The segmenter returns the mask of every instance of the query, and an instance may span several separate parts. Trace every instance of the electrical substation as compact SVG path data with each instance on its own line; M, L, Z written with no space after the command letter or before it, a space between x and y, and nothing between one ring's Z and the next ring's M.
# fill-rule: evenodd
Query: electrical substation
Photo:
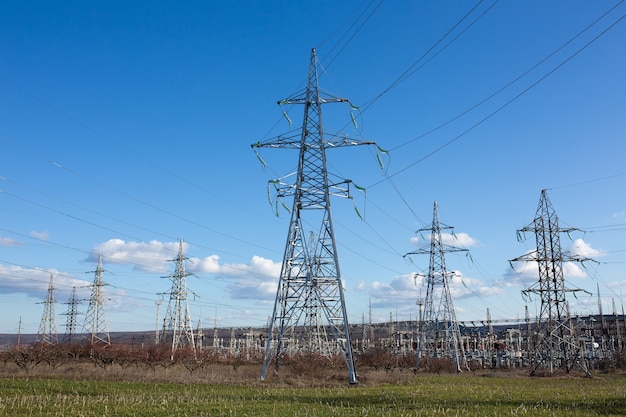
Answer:
M533 221L517 233L520 240L527 234L534 236L536 249L510 261L512 265L521 262L537 264L539 280L519 294L529 302L535 296L540 300L540 313L532 318L526 305L525 318L493 321L488 308L484 319L469 322L457 320L450 284L454 273L446 268L446 253L468 251L464 248L444 244L442 233L453 228L440 222L438 203L434 202L432 224L418 231L428 234L431 243L404 256L424 255L430 257L427 273L420 277L426 285L426 298L416 300L416 320L400 321L391 314L388 323L372 323L371 304L368 319L359 324L349 324L331 209L331 197L350 198L351 180L330 181L325 152L336 147L373 146L377 152L385 152L375 142L355 140L347 137L325 136L322 124L322 108L324 104L341 103L352 106L347 98L324 95L318 84L318 61L314 48L311 52L306 87L299 93L280 101L279 105L303 105L303 125L297 132L253 144L252 148L263 163L259 150L263 148L298 150L298 164L293 183L281 178L268 181L274 192L273 203L283 205L291 214L276 295L267 328L218 328L217 320L212 331L200 327L193 329L189 307L183 244L181 239L173 273L167 277L171 282L166 314L162 321L159 316L161 301L157 302L156 336L143 338L141 343L166 346L173 361L179 349L186 349L195 355L207 350L218 356L257 359L260 364L260 380L280 376L280 366L285 357L303 353L324 356L340 356L345 363L349 383L358 383L355 357L376 350L383 350L397 358L411 358L415 372L433 370L447 359L458 373L480 368L526 368L530 374L579 371L588 377L593 369L623 365L625 324L623 308L619 314L613 301L613 312L604 316L598 295L598 315L581 316L570 313L567 296L581 290L565 287L563 262L583 262L589 259L567 253L561 248L560 235L574 229L560 227L558 218L545 189L541 191L540 200ZM99 256L82 332L77 333L78 300L75 287L68 302L67 321L64 342L87 340L89 344L106 347L112 344L106 321L102 260ZM54 287L52 274L35 343L47 345L59 343L54 314ZM293 199L290 207L284 202L288 197Z

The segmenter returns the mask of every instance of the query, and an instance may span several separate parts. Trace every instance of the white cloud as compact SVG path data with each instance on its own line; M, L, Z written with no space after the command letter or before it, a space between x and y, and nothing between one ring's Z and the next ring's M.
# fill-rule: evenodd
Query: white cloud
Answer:
M281 267L281 263L276 262L255 255L248 264L232 265L225 265L221 267L220 271L224 274L237 277L235 281L229 284L227 288L230 294L233 299L255 299L263 301L275 299Z
M580 267L578 263L570 262L565 262L562 267L563 271L564 279L575 278L581 279L587 277L587 273Z
M457 234L445 233L441 233L442 242L443 244L462 248L468 248L477 246L477 241L468 234L463 232ZM415 236L410 239L410 243L413 245L417 245L423 240L425 245L429 245L431 241L431 236L432 235L428 234L421 239Z
M508 268L505 272L500 285L507 287L518 286L527 287L538 281L538 273L537 262L511 262L512 268ZM527 256L531 254L531 252L527 252Z
M397 305L398 303L415 305L415 303L420 296L421 278L414 278L415 274L406 274L392 279L389 283L376 281L371 284L370 293L373 299L373 305L376 307L389 307Z
M622 211L620 212L616 212L612 214L612 218L615 220L619 221L623 221L626 220L626 211Z
M187 265L187 271L195 273L218 273L220 269L219 260L219 255L211 255L204 258L194 258L196 257L189 258L189 261Z
M587 258L592 258L605 255L600 251L591 247L591 245L586 242L582 239L575 239L569 249L567 250L574 255L575 255Z
M8 247L12 247L19 246L23 244L21 241L19 241L9 238L4 237L0 237L0 246Z
M224 279L228 278L232 281L227 285L227 290L233 299L252 299L265 300L269 299L273 301L276 293L278 278L280 274L281 264L255 255L246 263L237 263L229 264L221 263L219 256L214 254L204 257L190 257L185 264L186 271L195 274L211 274ZM171 260L175 258L179 249L179 242L161 242L157 241L143 242L129 242L119 239L111 239L96 246L87 261L94 262L100 253L103 257L103 263L110 263L128 265L134 269L151 273L158 273L165 274L174 269ZM188 249L184 242L183 250Z
M422 275L409 274L394 278L391 282L385 283L376 281L371 285L370 294L374 298L373 305L377 307L391 307L401 305L405 307L410 307L414 306L417 300L426 296L426 276ZM449 275L448 282L452 299L456 300L478 296L484 296L499 295L505 293L504 288L500 285L489 285L481 280L463 276L460 271L454 271ZM441 286L437 285L436 289L435 298L441 295Z
M49 233L46 231L45 230L40 232L34 230L30 232L30 235L36 238L37 239L47 241L49 238Z
M54 296L62 298L68 297L73 287L77 287L77 291L84 295L89 293L86 288L90 283L84 280L73 278L68 274L52 269L47 270L35 268L25 268L18 266L0 264L0 293L11 294L22 293L32 297L44 299L48 288L50 278L50 274L53 274L53 284L56 290Z
M166 273L173 268L171 260L176 257L179 249L179 242L160 242L155 240L148 242L129 242L119 239L111 239L96 246L87 261L96 262L98 254L103 256L103 263L108 263L128 265L132 265L133 269L153 273ZM183 251L187 245L183 242Z
M525 254L529 261L523 262L521 261L512 263L514 270L508 269L504 275L504 284L510 283L512 285L522 285L525 287L532 285L539 280L539 276L538 263L533 259L536 259L536 251L529 251ZM564 279L577 278L587 278L587 273L581 267L579 263L573 262L563 262L562 269ZM588 253L595 251L587 244L578 246Z
M445 233L442 234L442 242L445 244L458 247L465 248L476 246L477 242L476 240L466 233L462 232L454 235Z

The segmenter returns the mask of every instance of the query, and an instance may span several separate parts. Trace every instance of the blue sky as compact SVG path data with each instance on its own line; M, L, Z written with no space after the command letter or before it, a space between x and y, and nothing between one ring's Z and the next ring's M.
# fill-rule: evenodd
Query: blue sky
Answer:
M359 106L356 129L345 104L324 106L324 131L376 142L389 152L382 171L372 146L329 150L329 171L368 189L351 200L332 200L333 217L350 322L360 324L371 300L374 321L416 318L416 299L426 293L414 275L428 268L427 256L402 257L428 243L428 236L414 233L431 222L434 200L438 203L441 222L456 227L454 245L469 248L472 257L450 253L446 265L460 274L453 281L454 303L460 320L482 320L488 307L493 319L523 318L526 304L533 315L539 300L524 300L520 292L537 281L536 265L510 267L508 261L534 249L534 236L520 243L515 232L533 221L541 190L546 188L563 226L584 229L562 238L563 248L597 261L564 265L568 287L591 291L570 300L572 313L596 314L599 288L605 312L612 312L612 299L620 311L626 286L626 207L625 178L626 86L625 75L626 5L616 1L436 2L432 1L312 2L71 2L4 1L0 7L0 289L0 333L16 333L21 316L23 332L37 332L50 273L54 273L58 332L64 332L66 304L73 285L86 300L98 253L103 256L107 319L111 331L154 329L158 302L167 291L179 240L184 239L187 264L192 321L224 327L264 325L271 314L290 214L283 210L278 217L268 202L267 181L294 172L297 156L293 151L262 149L263 168L250 146L300 126L302 108L286 108L295 125L289 126L276 102L300 89L306 77L311 49L315 47L323 69L320 87Z

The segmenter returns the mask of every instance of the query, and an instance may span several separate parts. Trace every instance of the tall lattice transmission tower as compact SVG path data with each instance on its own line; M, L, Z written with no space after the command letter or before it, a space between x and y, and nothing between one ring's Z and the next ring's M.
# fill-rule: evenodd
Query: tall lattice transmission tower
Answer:
M311 53L306 89L289 98L279 101L280 105L300 104L305 106L302 127L298 133L283 135L266 142L253 144L252 148L282 148L299 150L298 165L295 183L287 183L280 179L269 181L275 186L277 203L283 197L293 196L291 216L273 313L269 325L269 336L267 340L261 376L262 380L266 378L268 368L273 361L276 375L278 372L281 354L293 349L326 355L340 352L345 359L349 374L350 383L357 383L350 340L349 327L338 259L330 206L330 196L350 197L350 180L330 181L327 169L326 149L376 143L354 140L344 137L325 138L322 126L322 104L345 102L350 106L349 99L326 95L320 90L318 82L318 63L315 48ZM297 341L298 334L303 336Z
M163 278L169 278L172 283L168 307L163 321L162 343L171 343L171 358L173 359L176 351L181 348L186 347L192 350L194 354L196 349L188 302L188 293L186 279L191 273L186 272L185 265L185 260L183 240L181 239L179 245L179 250L176 258L170 261L175 262L175 268L174 273Z
M109 346L111 344L104 307L104 293L103 288L105 284L102 279L102 274L104 271L102 267L102 256L99 254L96 270L90 272L94 273L94 282L90 285L91 293L83 327L83 335L89 338L89 342L92 346L97 345Z
M55 300L54 297L54 293L53 274L51 273L46 299L42 304L44 304L44 309L38 331L36 343L49 344L58 344L58 338L54 307Z
M62 313L66 316L66 328L64 336L63 341L67 343L71 343L76 337L77 327L77 318L79 314L78 308L80 301L77 296L77 291L75 286L73 288L67 303L66 303L68 307L66 313Z
M535 284L521 292L525 295L538 294L541 301L540 311L531 339L531 360L533 365L531 374L535 373L539 367L547 367L551 374L558 368L565 369L568 373L576 364L589 376L589 372L572 322L566 297L566 292L574 292L583 290L566 288L563 272L563 262L582 262L589 259L561 251L560 234L571 232L573 228L564 229L559 226L559 219L548 197L546 190L542 190L539 203L534 220L530 225L518 230L518 240L522 240L526 232L533 232L536 240L537 249L511 261L537 262L539 279Z
M416 363L416 369L420 368L420 362L424 362L424 365L427 369L431 358L448 357L454 361L457 372L461 372L462 368L467 368L467 364L462 343L459 325L457 320L450 289L449 279L454 276L454 272L449 272L446 267L445 253L467 251L467 249L451 246L443 243L442 230L452 230L452 226L442 225L439 220L438 207L436 200L434 204L432 225L416 232L430 232L430 245L405 255L426 254L430 256L428 272L425 277L425 281L427 289L425 299L417 301L424 306L418 339Z

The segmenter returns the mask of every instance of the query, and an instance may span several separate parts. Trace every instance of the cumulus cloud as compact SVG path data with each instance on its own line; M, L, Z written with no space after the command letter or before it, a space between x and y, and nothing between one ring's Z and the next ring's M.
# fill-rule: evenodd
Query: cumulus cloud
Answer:
M626 219L626 211L622 211L620 212L615 212L612 214L612 218L615 220L620 221L625 221Z
M415 278L415 274L406 274L401 276L393 278L390 282L382 282L376 281L371 284L370 293L373 299L373 305L377 307L387 307L394 306L399 303L411 303L413 306L420 295L419 285L421 285L420 278Z
M209 273L214 274L220 272L219 255L211 255L204 258L193 257L189 259L189 263L187 265L187 271L195 273Z
M119 239L112 239L95 246L91 254L86 261L95 262L99 254L103 256L103 262L116 264L131 265L134 270L155 273L167 273L172 267L171 260L176 257L179 249L179 242L162 242L154 240L147 242L140 242L126 241ZM183 251L188 246L183 242Z
M22 242L10 238L4 237L0 237L0 246L9 247L13 247L22 245Z
M374 300L373 303L376 307L391 307L400 305L409 306L414 306L417 300L426 296L426 283L427 277L421 274L409 274L392 279L389 283L375 281L372 285L370 290L370 294ZM455 300L477 296L487 296L503 294L506 291L499 285L490 285L481 280L465 276L459 271L453 271L448 278L448 282L452 298ZM441 286L437 286L437 292L440 293Z
M274 300L281 267L281 263L255 255L246 263L223 263L218 255L214 254L203 257L189 257L185 264L186 271L197 275L208 274L214 275L216 279L228 279L227 291L233 299L241 299ZM179 242L161 242L157 241L143 242L130 242L119 239L111 239L96 246L87 261L95 262L99 253L103 256L103 262L108 263L128 265L135 270L153 273L166 274L174 269L171 260L176 257L179 249ZM183 242L183 252L188 249L187 244Z
M463 232L454 235L446 233L442 234L442 242L445 244L465 248L476 246L477 241L468 234Z
M462 248L468 248L477 246L477 241L467 233L462 232L457 234L445 233L441 233L442 243L446 245L459 247ZM422 239L424 241L423 245L430 244L431 240L431 236L430 234L422 238L421 241L419 237L412 237L410 240L411 244L416 245L420 244Z
M600 251L595 249L589 244L582 239L576 239L568 249L571 254L586 258L592 258L601 256L605 255Z
M525 256L528 261L522 261L513 263L513 269L509 269L505 272L504 277L503 284L508 285L522 285L527 287L533 284L539 280L538 263L535 261L536 257L536 251L528 251ZM579 263L575 262L562 262L562 270L564 279L569 279L573 278L582 279L588 276ZM570 253L585 257L598 251L586 244L579 238L573 245L574 250ZM581 253L574 253L577 249Z
M62 273L54 269L49 269L25 268L18 266L0 264L0 293L9 294L21 293L37 298L44 299L48 288L51 273L53 276L54 286L56 290L54 294L58 297L68 297L73 287L75 287L83 294L89 293L85 288L89 285L88 281L75 278L66 273Z
M33 230L33 231L30 232L30 235L37 239L46 241L49 239L49 235L47 231L41 231L41 232Z
M365 281L361 280L360 280L354 288L356 290L354 291L361 292L365 290L366 290L366 286Z
M227 288L230 294L233 299L252 299L270 301L275 299L281 267L281 263L276 262L255 255L248 264L234 265L225 265L222 269L223 273L235 277L235 281L229 284Z

